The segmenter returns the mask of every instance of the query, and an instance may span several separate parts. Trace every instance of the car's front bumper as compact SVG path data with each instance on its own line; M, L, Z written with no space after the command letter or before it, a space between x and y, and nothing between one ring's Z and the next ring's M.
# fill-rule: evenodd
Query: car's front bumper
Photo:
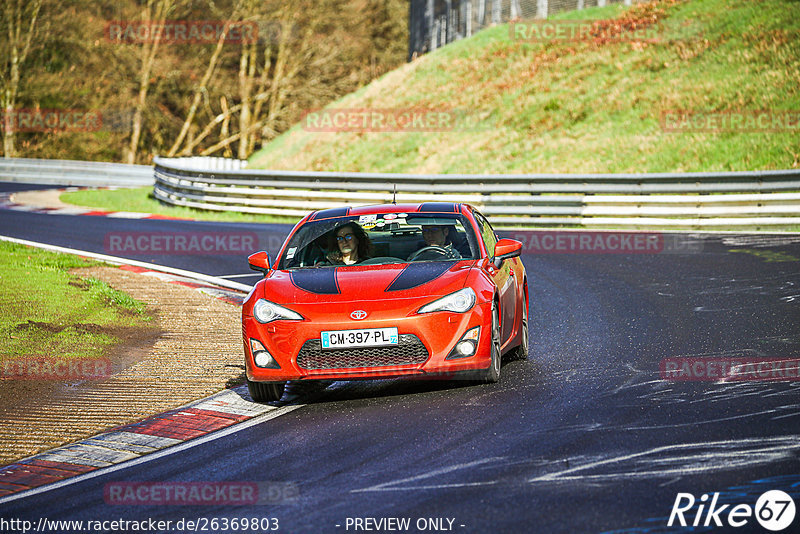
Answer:
M263 325L250 316L243 316L243 330L247 379L260 382L308 379L338 379L343 380L385 378L407 376L447 378L456 376L460 372L487 368L490 364L491 340L491 302L480 302L467 313L439 312L401 316L390 311L370 313L370 320L356 321L332 313L321 319L298 321L276 321ZM322 331L331 331L386 327L397 327L401 338L399 346L376 348L322 350L318 347ZM481 327L476 350L473 356L448 359L456 345L468 331L476 327ZM258 340L281 368L275 369L258 367L255 363L250 339Z

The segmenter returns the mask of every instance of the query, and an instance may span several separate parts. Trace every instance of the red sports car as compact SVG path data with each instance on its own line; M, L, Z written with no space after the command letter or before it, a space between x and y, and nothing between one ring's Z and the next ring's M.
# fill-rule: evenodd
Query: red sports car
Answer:
M342 380L399 377L463 377L488 383L499 380L502 354L514 350L520 359L528 356L528 294L526 273L520 258L521 242L498 238L487 219L468 204L432 202L428 203L335 208L310 213L293 228L273 264L265 251L249 256L250 267L265 273L243 304L243 331L247 381L252 398L260 402L280 400L287 380Z

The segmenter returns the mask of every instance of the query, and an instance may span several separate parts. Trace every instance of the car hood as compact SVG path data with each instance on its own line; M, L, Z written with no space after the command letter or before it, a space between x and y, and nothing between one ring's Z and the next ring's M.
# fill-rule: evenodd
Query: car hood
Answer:
M474 259L456 262L420 262L403 264L309 268L284 271L273 271L263 282L264 298L280 303L312 304L326 302L360 302L374 300L399 299L444 295L463 288L469 272L475 263Z

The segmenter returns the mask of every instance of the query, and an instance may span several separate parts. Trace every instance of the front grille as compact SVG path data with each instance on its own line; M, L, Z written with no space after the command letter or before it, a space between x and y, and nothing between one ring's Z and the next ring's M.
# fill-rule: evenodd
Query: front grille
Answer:
M398 345L387 347L354 348L325 351L321 350L320 339L314 339L306 341L301 348L298 355L297 362L300 368L308 370L331 369L340 369L364 367L380 367L409 365L425 363L429 356L428 351L418 337L412 334L400 334Z

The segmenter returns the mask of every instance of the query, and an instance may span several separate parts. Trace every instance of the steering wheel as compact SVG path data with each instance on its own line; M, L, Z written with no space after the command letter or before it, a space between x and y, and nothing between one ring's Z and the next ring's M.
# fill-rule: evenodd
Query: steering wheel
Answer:
M435 245L424 247L413 253L409 256L407 261L411 262L424 253L429 252L433 252L442 256L446 256L449 254L448 250L441 246Z

